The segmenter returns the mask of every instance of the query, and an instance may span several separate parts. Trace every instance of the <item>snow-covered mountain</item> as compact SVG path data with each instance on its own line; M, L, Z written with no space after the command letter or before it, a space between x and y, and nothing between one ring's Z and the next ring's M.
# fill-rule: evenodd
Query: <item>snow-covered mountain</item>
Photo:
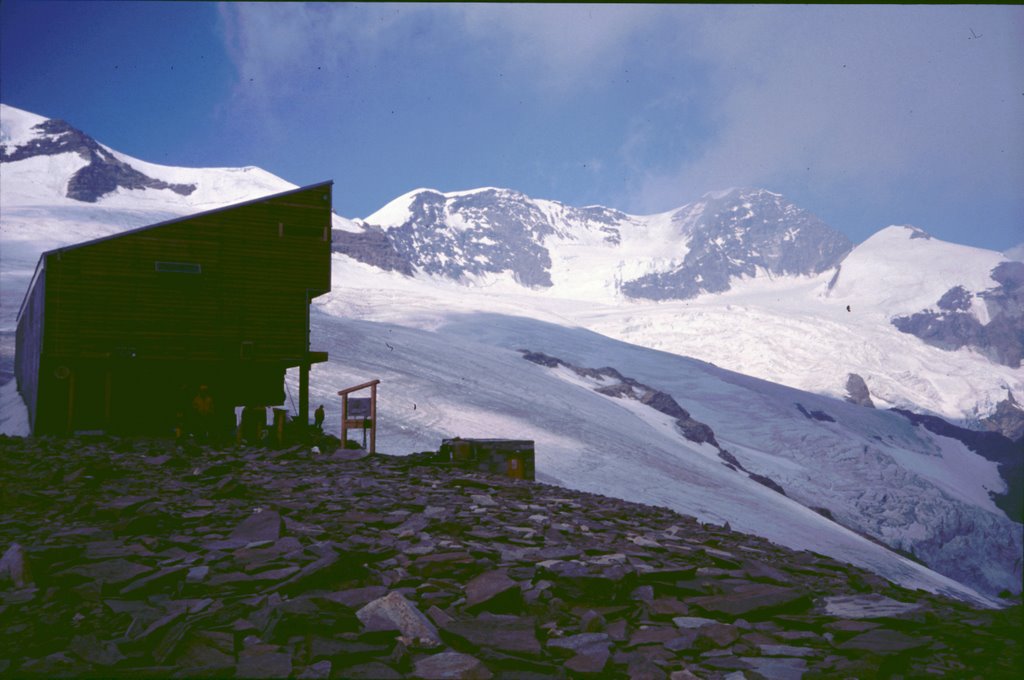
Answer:
M417 192L363 221L335 220L335 244L349 251L333 256L333 292L317 300L312 318L315 345L329 350L332 360L313 369L311 400L326 405L329 429L338 433L337 389L381 377L378 449L398 453L436 448L445 436L496 436L536 440L538 471L542 480L658 505L862 565L901 583L980 601L1003 590L1019 592L1022 525L997 504L1009 489L996 464L955 438L894 413L828 397L829 390L802 391L724 369L760 355L771 370L800 371L770 360L793 350L805 370L830 370L837 378L859 366L872 399L881 406L897 403L903 379L920 387L938 373L928 365L935 357L961 357L953 369L974 382L965 387L948 375L944 384L965 401L1003 379L1019 387L1019 372L964 349L948 353L894 328L882 308L909 315L949 289L945 282L921 289L902 307L865 299L870 271L849 265L853 250L836 276L829 248L807 247L797 259L773 255L754 218L739 213L730 258L750 265L756 239L758 264L729 279L729 290L671 302L624 298L622 284L661 272L684 271L696 237L686 212L639 218L603 208L577 209L499 189L457 193ZM0 107L0 190L2 329L8 334L40 251L293 187L258 169L184 169L142 163L26 112ZM159 185L136 178L88 201L67 196L72 179L83 167L113 159ZM712 337L719 322L742 341L765 344L724 360L698 352L652 348L659 341L711 350L680 333L701 325ZM886 386L885 354L913 345L913 363L898 365L893 389ZM17 407L10 383L3 387L4 422L11 424ZM853 334L867 359L851 362L839 354L854 346L843 334ZM450 210L472 217L432 224L425 216ZM714 200L750 202L751 192L733 192ZM982 279L962 282L970 293L989 285ZM766 192L758 200L783 207L781 200ZM915 555L931 570L892 550ZM64 148L54 135L75 137Z
M973 426L980 425L1014 394L1024 394L1024 377L1018 369L1024 348L1024 265L994 252L942 242L913 227L888 227L857 247L816 217L767 190L734 189L709 195L694 203L663 214L638 216L598 206L576 208L503 189L488 188L447 193L424 189L408 193L335 236L335 250L362 262L414 277L445 279L488 289L510 281L545 305L556 299L579 301L573 320L606 335L674 353L700 357L735 370L799 388L843 397L852 374L879 404L929 412Z
M337 249L361 261L378 265L381 248L394 256L396 264L390 267L411 275L414 271L460 281L479 281L482 276L506 274L528 288L555 288L562 294L661 300L682 299L729 290L733 280L752 277L817 274L835 265L852 247L847 238L805 211L769 191L734 189L705 196L701 201L660 215L634 216L599 206L576 208L505 189L489 188L444 194L427 188L405 194L360 222L365 232L377 235L376 249L343 234L336 244Z
M0 333L12 332L20 301L41 251L295 188L298 186L257 167L231 168L183 168L159 165L136 159L109 148L64 121L50 119L0 103L0 234L3 244L0 278ZM335 227L344 227L348 221L336 217Z

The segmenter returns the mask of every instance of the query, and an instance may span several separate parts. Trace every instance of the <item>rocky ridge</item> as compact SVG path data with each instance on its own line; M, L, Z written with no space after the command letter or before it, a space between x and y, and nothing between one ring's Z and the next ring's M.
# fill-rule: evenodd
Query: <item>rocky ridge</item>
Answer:
M646 406L675 420L675 428L686 439L697 444L707 443L717 449L717 454L725 466L783 495L787 495L783 487L769 477L747 470L734 454L722 447L716 439L713 429L705 423L698 421L669 394L624 375L613 367L591 368L581 367L543 353L520 349L525 360L550 368L566 367L578 376L594 383L593 390L608 397L635 400Z
M912 334L929 344L949 351L970 347L989 357L992 361L1018 369L1024 354L1024 263L1007 261L1001 263L992 270L991 277L998 284L990 289L973 294L960 285L950 288L936 303L937 309L926 309L910 315L894 317L890 322L901 332ZM975 296L984 302L989 320L985 324L970 312L972 300Z
M508 273L525 288L552 288L554 262L567 254L574 262L583 243L605 254L619 252L624 259L650 259L650 272L622 279L620 270L607 270L604 275L614 278L614 288L629 297L660 300L683 299L729 290L736 279L761 275L776 276L817 274L838 264L853 246L847 238L816 217L772 192L756 189L737 189L708 195L669 214L643 217L599 206L578 208L551 201L538 200L508 189L487 188L447 194L423 188L399 198L380 211L359 222L365 233L335 231L334 250L370 265L411 276L418 272L464 282L482 275ZM622 248L625 241L663 239L657 253L647 249L646 256ZM651 235L652 225L666 219L672 224L671 237ZM660 261L667 255L680 261L670 265Z
M0 519L0 674L7 676L461 678L509 677L768 678L969 675L1012 677L1021 664L1021 609L980 610L934 595L901 589L867 572L809 552L797 552L661 509L540 484L484 475L438 463L433 453L402 457L310 453L309 447L222 450L192 445L179 452L158 441L2 438L0 446L3 504L18 511Z
M1008 390L1007 397L996 404L996 408L990 416L982 419L981 424L986 430L998 432L1024 448L1024 409L1016 400L1012 392Z
M623 284L623 292L630 297L660 300L693 298L705 293L716 293L730 290L735 279L756 276L760 270L771 276L819 274L839 264L853 246L849 239L812 214L785 200L781 195L761 189L734 189L721 195L704 196L697 212L687 206L677 211L677 219L687 214L690 239L683 263L671 270L649 274Z
M33 127L41 134L28 143L8 150L7 145L0 145L0 162L13 162L33 157L75 153L88 163L72 175L67 184L66 197L83 202L94 203L104 196L120 188L131 189L165 189L187 196L196 190L196 184L172 184L148 176L119 159L109 150L81 131L60 119L48 119Z

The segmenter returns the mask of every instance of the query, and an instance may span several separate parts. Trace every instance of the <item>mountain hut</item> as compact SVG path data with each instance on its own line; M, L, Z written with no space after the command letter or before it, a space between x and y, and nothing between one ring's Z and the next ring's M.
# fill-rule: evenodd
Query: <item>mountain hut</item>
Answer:
M187 420L201 386L218 425L234 425L234 406L267 406L285 403L284 375L287 368L300 368L299 420L308 422L308 378L311 364L328 360L326 352L310 350L309 302L330 290L331 208L332 182L326 182L42 253L17 321L15 372L34 434L68 434L85 431L124 434L168 434Z

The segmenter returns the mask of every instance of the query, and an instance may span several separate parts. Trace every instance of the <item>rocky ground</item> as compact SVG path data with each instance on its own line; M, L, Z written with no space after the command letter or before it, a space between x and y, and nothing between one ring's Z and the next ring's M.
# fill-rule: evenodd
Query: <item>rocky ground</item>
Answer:
M24 439L0 437L0 676L457 678L626 677L638 678L1015 677L1021 668L1022 610L978 610L937 596L901 589L872 574L810 552L797 552L664 510L541 484L511 480L433 463L427 455L400 457L311 454L308 447L174 450L164 441Z

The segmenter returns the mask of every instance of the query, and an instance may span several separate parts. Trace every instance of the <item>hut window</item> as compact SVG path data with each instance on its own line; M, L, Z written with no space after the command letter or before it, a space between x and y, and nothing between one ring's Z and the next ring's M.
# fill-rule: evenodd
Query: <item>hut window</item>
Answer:
M193 274L201 274L201 266L199 263L179 262L155 261L155 269L157 272L170 273Z

